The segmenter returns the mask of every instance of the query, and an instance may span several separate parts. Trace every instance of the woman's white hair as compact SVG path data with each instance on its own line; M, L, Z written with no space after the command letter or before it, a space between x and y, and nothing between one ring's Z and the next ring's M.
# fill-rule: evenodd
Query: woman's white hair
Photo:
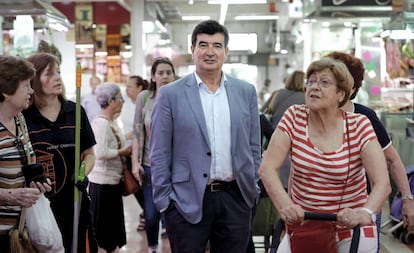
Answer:
M118 93L120 93L120 89L118 85L113 83L105 83L98 85L95 91L97 101L101 108L106 108L109 104L109 100L115 98Z

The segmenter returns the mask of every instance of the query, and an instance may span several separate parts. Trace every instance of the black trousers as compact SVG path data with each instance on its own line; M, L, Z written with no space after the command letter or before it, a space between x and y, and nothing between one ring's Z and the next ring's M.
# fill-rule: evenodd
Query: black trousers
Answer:
M192 224L183 218L172 202L168 209L164 212L166 227L171 247L172 253L204 253L207 242L210 241L210 253L241 253L246 251L248 241L249 241L251 222L251 210L245 202L240 192L237 187L216 192L205 191L202 210L203 214L202 220L196 224Z

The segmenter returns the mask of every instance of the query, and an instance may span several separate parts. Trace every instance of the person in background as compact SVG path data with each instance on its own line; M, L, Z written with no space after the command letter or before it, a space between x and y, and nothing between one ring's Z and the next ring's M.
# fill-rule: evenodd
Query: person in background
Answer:
M390 191L390 187L385 158L371 124L366 116L343 111L341 108L349 99L353 85L353 79L346 66L340 62L327 57L310 63L306 75L306 104L290 106L280 121L271 139L267 150L264 154L259 173L265 187L287 228L287 232L279 246L279 252L304 252L310 248L315 252L349 252L351 241L352 228L359 225L361 230L358 252L376 252L377 246L375 216L380 210ZM282 185L278 170L290 152L292 164L288 193ZM324 213L337 213L337 222L311 221L304 221L304 211ZM366 172L372 185L371 194L367 194ZM281 251L280 249L290 248L289 250Z
M35 70L32 64L24 59L11 56L0 56L0 160L0 252L10 252L10 244L9 231L18 226L19 219L22 208L30 208L38 200L42 193L52 190L48 183L31 182L30 187L25 184L25 179L22 173L23 159L27 159L26 154L33 158L35 155L29 138L26 124L21 112L28 107L33 90L30 86L30 81L35 75Z
M326 56L340 61L345 64L353 77L354 83L350 99L342 108L343 109L349 112L359 113L368 117L374 129L385 156L387 162L389 173L396 184L401 194L403 201L403 206L402 211L404 226L410 231L414 229L414 202L407 176L404 166L397 151L394 147L388 135L387 131L373 110L363 105L352 102L362 85L365 69L363 64L359 58L343 52L332 52ZM381 215L377 215L377 227L381 228ZM378 228L378 251L379 253L380 239L379 241L380 232Z
M260 114L260 122L261 136L260 140L261 140L262 153L266 150L268 142L269 142L274 131L274 127L273 127L268 119L264 114ZM250 231L251 235L249 239L248 245L246 251L246 253L255 253L255 247L253 239L253 231ZM260 198L268 197L265 189L261 180L259 180L258 185L260 189ZM253 225L253 223L256 213L257 208L256 205L252 208L252 216L251 221Z
M305 104L304 85L305 72L297 70L287 76L285 83L285 88L273 92L275 96L272 100L273 95L265 102L261 108L261 112L265 112L263 111L270 106L271 108L271 115L270 122L275 129L283 114L287 109L289 107L294 104Z
M124 102L118 85L110 83L105 83L100 85L95 92L101 111L92 122L92 126L96 139L96 144L94 147L94 151L96 159L94 167L88 176L89 180L89 190L91 197L91 205L94 216L94 223L99 252L118 252L121 247L126 244L126 237L124 211L123 206L121 181L123 172L123 158L131 155L131 146L127 144L124 136L120 128L114 119L114 115L120 113Z
M271 82L271 80L270 79L266 79L263 86L260 90L258 94L259 104L263 104L268 98L270 94L269 95L269 90Z
M81 104L85 110L87 115L90 122L100 113L100 107L96 100L96 96L95 91L97 87L101 82L100 78L96 76L92 76L89 82L91 91L81 97Z
M134 117L130 117L135 114L136 103L138 95L141 91L145 90L149 87L147 81L140 76L134 75L129 77L126 86L126 95L129 97L129 101L124 103L124 106L121 113L121 118L123 127L123 131L125 135L127 142L132 143L133 129L133 125ZM134 195L138 203L143 211L140 214L140 218L139 223L136 229L138 231L145 231L144 202L144 198L143 193L141 188ZM126 161L128 168L132 170L131 156L127 156Z
M305 72L297 70L287 76L285 83L285 88L278 90L273 100L269 99L266 103L261 109L271 106L271 118L270 120L273 127L276 128L281 118L284 113L291 105L300 104L305 104L305 97L304 86ZM288 181L290 172L291 162L290 158L288 156L283 163L279 171L280 175L283 185L287 190L288 187ZM272 104L270 106L269 104L271 100Z
M151 117L158 94L161 87L175 80L175 70L171 61L167 58L157 58L153 63L151 69L151 82L149 90L140 91L136 103L134 122L134 133L132 143L132 171L134 176L140 181L144 196L144 200L145 230L147 235L148 247L150 253L155 253L157 249L158 243L159 228L161 216L154 203L153 194L153 184L155 176L151 168L150 149L150 144L152 136L150 127L153 119Z
M62 234L65 251L70 253L73 240L74 202L75 144L75 135L76 107L75 103L65 98L64 87L60 73L60 62L56 56L46 53L36 53L26 59L34 65L37 73L31 83L34 93L30 107L23 111L36 157L37 162L42 163L47 177L51 179L52 190L47 195L50 201L52 210ZM81 109L80 161L84 161L86 165L86 176L91 171L95 160L93 148L96 142L90 123L83 108ZM77 252L86 252L86 232L88 220L84 221L88 213L87 206L82 201L82 206L78 231L78 247Z
M163 213L172 253L203 253L209 240L211 252L245 252L249 240L251 228L251 211L259 196L257 171L261 156L259 114L256 91L253 85L225 74L222 68L228 54L229 34L227 28L212 19L200 23L194 28L191 38L191 51L195 66L194 72L160 88L153 111L151 129L152 135L150 157L154 200L156 207Z

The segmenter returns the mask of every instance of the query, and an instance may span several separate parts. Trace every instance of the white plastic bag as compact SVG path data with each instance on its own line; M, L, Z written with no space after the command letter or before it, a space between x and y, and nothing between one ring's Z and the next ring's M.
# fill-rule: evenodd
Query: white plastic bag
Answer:
M28 233L33 245L39 252L46 253L60 253L64 251L62 236L53 213L50 207L50 203L48 199L42 194L35 204L31 207L27 208L26 215L26 224Z
M285 234L282 239L277 250L277 253L291 253L290 244L289 235L287 234Z

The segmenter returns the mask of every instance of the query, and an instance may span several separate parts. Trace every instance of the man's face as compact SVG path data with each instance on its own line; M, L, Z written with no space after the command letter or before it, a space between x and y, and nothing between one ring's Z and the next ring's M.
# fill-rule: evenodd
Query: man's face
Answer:
M198 34L196 44L191 48L193 60L195 64L198 71L214 71L221 70L228 53L228 49L225 45L225 38L223 33L217 33L212 35L208 34Z

